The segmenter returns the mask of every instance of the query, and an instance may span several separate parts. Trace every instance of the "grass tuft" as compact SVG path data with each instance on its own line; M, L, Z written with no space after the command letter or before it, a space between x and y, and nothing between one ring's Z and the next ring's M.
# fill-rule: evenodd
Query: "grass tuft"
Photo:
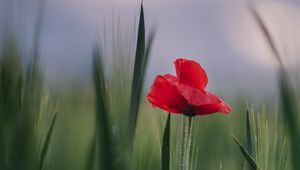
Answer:
M107 96L106 91L107 93L106 81L104 71L104 66L102 61L103 57L102 58L101 53L97 47L94 51L93 58L93 64L94 86L95 90L96 112L96 130L98 142L99 154L99 163L100 169L108 169L112 170L113 168L113 159L112 155L113 153L112 147L111 128L109 117L109 105Z

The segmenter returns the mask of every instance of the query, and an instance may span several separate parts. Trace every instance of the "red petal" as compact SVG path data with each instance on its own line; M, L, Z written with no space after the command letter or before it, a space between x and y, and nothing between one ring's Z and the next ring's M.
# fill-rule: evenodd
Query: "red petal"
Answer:
M178 81L176 77L168 74L163 76L159 75L156 77L149 93L147 97L149 101L154 107L158 107L166 111L174 113L186 113L190 108L190 107L187 102L179 93L177 89L176 85Z
M211 114L216 112L227 113L231 112L231 107L221 99L215 95L211 93L207 92L207 94L211 97L209 98L213 98L217 101L214 103L208 104L197 106L195 106L194 110L194 114L199 115L206 115Z
M201 67L199 63L196 62L191 60L181 59L177 59L174 64L175 64L177 76L179 80L179 82L193 87L195 88L204 90L208 82L208 79L205 70Z
M197 115L207 115L218 112L227 114L227 113L231 112L231 107L225 103L224 102L220 102L218 103L205 105L199 106L194 108L194 114Z
M197 115L208 115L219 111L219 110L221 103L219 102L220 103L210 104L204 105L195 107L194 110L194 114Z
M209 104L216 103L220 102L220 100L217 96L213 95L210 93L203 90L200 90L190 86L179 83L178 82L177 86L179 93L187 100L188 104L196 106L204 105Z

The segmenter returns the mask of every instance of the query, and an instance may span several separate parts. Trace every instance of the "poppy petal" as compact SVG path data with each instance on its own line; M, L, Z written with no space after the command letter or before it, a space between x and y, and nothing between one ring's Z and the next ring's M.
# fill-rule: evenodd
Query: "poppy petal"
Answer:
M163 76L159 75L156 77L149 93L147 97L149 101L153 106L154 107L158 107L166 111L174 113L185 113L191 108L188 104L186 100L180 95L177 89L176 85L178 81L176 77L169 74Z
M213 113L218 112L221 104L221 102L217 102L219 103L209 104L203 105L195 107L194 108L193 112L194 112L195 115L208 115Z
M218 102L220 103L210 104L204 105L195 107L194 110L194 114L197 115L207 115L217 112L223 113L227 114L227 113L231 112L231 109L229 105L223 102Z
M199 63L196 62L191 60L182 59L178 59L173 63L175 64L176 72L178 78L180 83L188 85L193 87L197 89L201 89L204 90L208 82L208 79L205 70L201 67Z
M204 105L209 104L216 103L220 102L220 99L216 96L210 93L203 90L200 90L190 86L184 84L178 83L177 86L177 88L180 94L187 100L188 104L196 106Z
M203 105L197 106L194 107L194 114L199 115L206 115L217 112L226 113L224 114L231 112L231 107L221 99L215 95L209 92L206 93L210 96L210 98L215 98L216 103L207 104Z

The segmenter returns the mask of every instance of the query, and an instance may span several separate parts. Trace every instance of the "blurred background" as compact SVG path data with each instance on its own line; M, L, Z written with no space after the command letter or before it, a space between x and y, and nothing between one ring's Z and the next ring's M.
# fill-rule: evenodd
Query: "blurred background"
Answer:
M230 116L216 115L199 119L203 132L199 132L198 146L199 152L197 158L201 167L196 169L217 169L221 166L225 169L242 169L243 159L231 140L230 134L234 133L243 140L245 111L248 102L258 112L278 112L277 108L279 95L277 81L278 63L249 9L250 4L255 7L271 33L276 46L292 76L295 83L299 82L300 64L300 52L299 48L300 40L300 2L295 0L262 1L228 0L188 0L184 1L174 0L143 0L146 25L146 33L156 27L156 33L147 69L141 102L139 122L137 127L135 169L157 169L160 156L159 152L164 113L156 109L152 109L145 97L150 88L152 82L157 74L175 73L173 62L178 57L197 60L206 71L209 77L208 90L218 94L233 107L233 112ZM127 94L126 78L130 77L132 70L126 67L133 67L132 60L134 52L138 19L141 1L135 0L47 0L41 5L39 0L0 0L0 52L4 51L6 36L9 32L14 35L22 63L30 63L32 51L38 46L40 72L43 76L43 88L51 107L59 115L54 130L54 135L51 141L49 154L46 158L47 167L54 169L85 169L86 159L90 142L94 132L94 107L92 79L92 50L97 42L102 42L102 46L106 51L105 63L107 74L118 79L111 78L111 82L124 85L119 92ZM113 129L117 131L122 127L113 123ZM141 125L150 127L146 133ZM210 134L212 128L215 135ZM115 96L121 95L114 91ZM209 149L204 147L210 145Z
M147 88L156 74L175 73L172 64L175 58L182 57L198 60L206 70L210 78L209 88L227 92L231 96L246 90L247 94L258 95L262 93L271 94L275 92L274 77L277 64L259 30L247 7L250 2L241 0L231 1L195 1L191 0L183 2L179 1L157 1L153 0L144 2L146 25L149 29L157 25L157 34L147 73ZM90 56L91 48L97 39L102 36L100 31L106 28L107 34L111 34L113 23L120 21L121 30L127 34L133 34L134 24L138 15L140 2L136 0L119 1L89 0L84 1L76 0L66 0L54 1L46 1L40 40L40 49L42 64L44 68L46 79L49 84L59 84L67 82L60 80L73 79L86 80L89 74L91 60ZM287 54L286 60L295 70L299 62L299 53L298 46L300 37L298 29L300 23L299 18L299 1L263 1L255 4L256 5L278 44L281 53ZM37 16L37 3L33 0L7 2L1 0L1 29L9 19L16 23L16 30L23 42L24 50L29 49ZM253 82L262 82L254 86ZM128 39L131 35L123 35ZM14 6L10 8L6 6Z

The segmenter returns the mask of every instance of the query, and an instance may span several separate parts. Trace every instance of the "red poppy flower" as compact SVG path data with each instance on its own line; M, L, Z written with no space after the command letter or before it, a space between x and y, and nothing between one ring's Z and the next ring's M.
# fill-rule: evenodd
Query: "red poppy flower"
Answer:
M183 59L178 59L174 62L176 70L176 76L168 74L164 75L158 75L155 79L150 91L147 97L150 103L152 103L153 107L158 107L164 110L172 113L183 114L190 116L201 115L206 115L211 114L216 112L227 113L231 112L231 107L227 104L221 99L217 96L210 92L204 91L208 81L206 73L199 63L191 60Z

